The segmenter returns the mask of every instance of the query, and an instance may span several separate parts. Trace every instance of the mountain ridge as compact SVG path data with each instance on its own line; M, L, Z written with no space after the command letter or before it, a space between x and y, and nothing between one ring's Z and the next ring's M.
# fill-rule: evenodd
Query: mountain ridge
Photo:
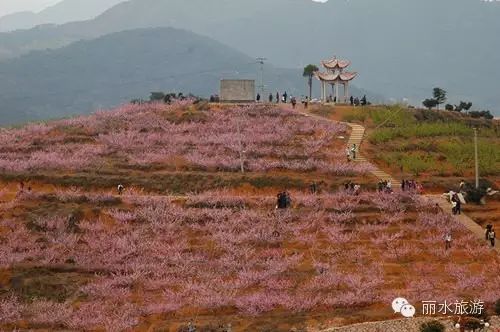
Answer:
M34 48L56 48L81 39L89 39L126 29L171 26L203 34L253 57L264 56L281 67L299 67L335 55L352 60L352 70L360 72L356 84L399 101L406 99L417 105L431 94L432 88L438 86L448 90L451 104L463 100L471 101L478 107L499 111L500 97L495 87L500 77L500 67L496 65L500 47L493 42L500 31L500 4L470 0L422 0L417 2L408 0L384 0L374 3L370 0L349 1L331 0L323 4L305 0L276 0L272 1L226 0L134 0L119 4L92 20L56 26L46 26L35 29L0 35L0 58L15 57Z
M153 91L176 92L191 93L205 97L218 93L220 78L242 78L259 79L259 71L255 59L212 39L185 30L170 28L152 28L131 30L119 32L88 41L81 41L57 50L36 51L24 56L0 63L0 125L10 124L90 113L97 109L110 107L127 102L135 98L145 98ZM286 91L290 94L299 95L306 93L306 81L302 78L300 69L283 69L266 64L265 69L267 80L266 91ZM362 94L367 92L354 89L354 93Z
M62 24L75 21L81 21L94 18L108 9L121 2L127 0L87 0L84 2L77 0L63 0L38 12L28 11L23 11L5 15L0 17L0 32L10 32L22 29L30 29L40 25L49 24Z

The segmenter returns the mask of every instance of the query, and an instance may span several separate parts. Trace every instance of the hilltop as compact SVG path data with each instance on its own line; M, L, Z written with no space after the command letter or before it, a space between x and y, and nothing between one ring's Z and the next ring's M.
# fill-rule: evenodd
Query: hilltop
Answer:
M19 56L35 49L57 48L82 39L92 39L110 33L138 28L167 27L181 28L205 35L253 57L264 56L279 66L294 68L335 55L353 60L353 68L360 73L358 85L390 98L409 98L413 104L419 104L433 86L445 87L456 104L460 99L470 101L481 107L497 111L500 103L496 89L496 83L500 77L496 56L499 52L498 45L494 42L499 26L500 5L496 2L488 2L476 0L410 1L385 0L381 1L361 0L356 1L334 0L321 4L308 0L238 0L234 1L220 0L134 0L119 4L92 20L55 26L47 26L0 35L0 58L5 59ZM468 40L467 47L463 47L463 40Z
M152 91L191 93L205 98L218 92L220 78L233 78L258 79L258 68L254 59L209 38L186 31L170 28L132 30L112 34L93 40L79 42L60 49L34 52L28 55L0 63L0 125L15 124L30 121L43 120L92 112L100 108L116 106L136 98L147 98ZM283 69L266 64L266 91L286 91L290 94L298 95L303 93L305 84L300 70ZM353 93L363 93L355 88Z

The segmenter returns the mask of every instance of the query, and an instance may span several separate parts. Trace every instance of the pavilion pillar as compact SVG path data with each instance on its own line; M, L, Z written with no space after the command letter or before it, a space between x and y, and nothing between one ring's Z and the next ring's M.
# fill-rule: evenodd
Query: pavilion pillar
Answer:
M348 101L350 98L349 83L348 81L345 86L346 91L345 95L346 93L346 103L348 103Z
M339 102L340 104L339 95L339 86L338 82L336 82L335 87L335 98L338 104Z
M323 92L324 100L322 101L327 102L327 82L324 82L324 84L323 88L324 90Z

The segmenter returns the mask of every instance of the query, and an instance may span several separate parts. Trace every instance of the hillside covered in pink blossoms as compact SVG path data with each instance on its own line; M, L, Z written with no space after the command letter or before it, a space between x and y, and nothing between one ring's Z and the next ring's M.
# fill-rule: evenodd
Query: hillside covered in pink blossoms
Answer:
M270 106L246 107L233 107L213 112L199 110L190 102L179 102L172 105L157 104L125 105L114 110L98 112L94 115L44 124L33 124L17 129L0 131L0 170L11 173L37 172L50 170L67 171L81 171L106 167L131 168L157 167L166 169L238 172L241 167L240 152L246 170L253 172L266 172L272 170L315 171L332 175L365 174L371 165L347 163L343 150L331 149L332 140L348 133L345 125L316 121L295 113Z

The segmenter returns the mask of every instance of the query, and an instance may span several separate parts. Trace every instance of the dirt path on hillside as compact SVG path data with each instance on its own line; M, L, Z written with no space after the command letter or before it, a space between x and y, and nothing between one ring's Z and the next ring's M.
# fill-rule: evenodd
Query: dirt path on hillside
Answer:
M361 154L361 149L366 129L362 125L332 120L321 116L309 113L301 107L298 107L295 111L307 117L311 117L320 121L339 122L348 125L352 130L348 143L349 147L355 143L359 150L355 162L370 162ZM476 222L465 214L454 216L457 221L458 221L470 231L478 238L485 241L484 234L485 230ZM401 182L372 164L375 168L375 170L371 172L374 176L383 181L391 181L393 185L394 190L400 190L401 186ZM451 214L451 207L444 197L439 195L424 195L431 199L433 203L438 205L444 212ZM500 254L500 247L497 245L494 249ZM291 109L291 106L286 108Z
M362 125L338 121L333 120L317 115L309 113L302 107L298 107L295 111L304 116L309 117L316 119L320 121L324 121L340 123L344 123L351 128L351 134L348 141L347 146L352 147L355 143L358 148L358 151L354 162L369 162L366 158L361 151L362 144L365 134L366 129ZM401 182L393 177L389 174L383 171L374 165L375 169L370 173L380 180L385 181L390 181L394 190L399 190L401 186ZM290 106L286 108L291 109Z

